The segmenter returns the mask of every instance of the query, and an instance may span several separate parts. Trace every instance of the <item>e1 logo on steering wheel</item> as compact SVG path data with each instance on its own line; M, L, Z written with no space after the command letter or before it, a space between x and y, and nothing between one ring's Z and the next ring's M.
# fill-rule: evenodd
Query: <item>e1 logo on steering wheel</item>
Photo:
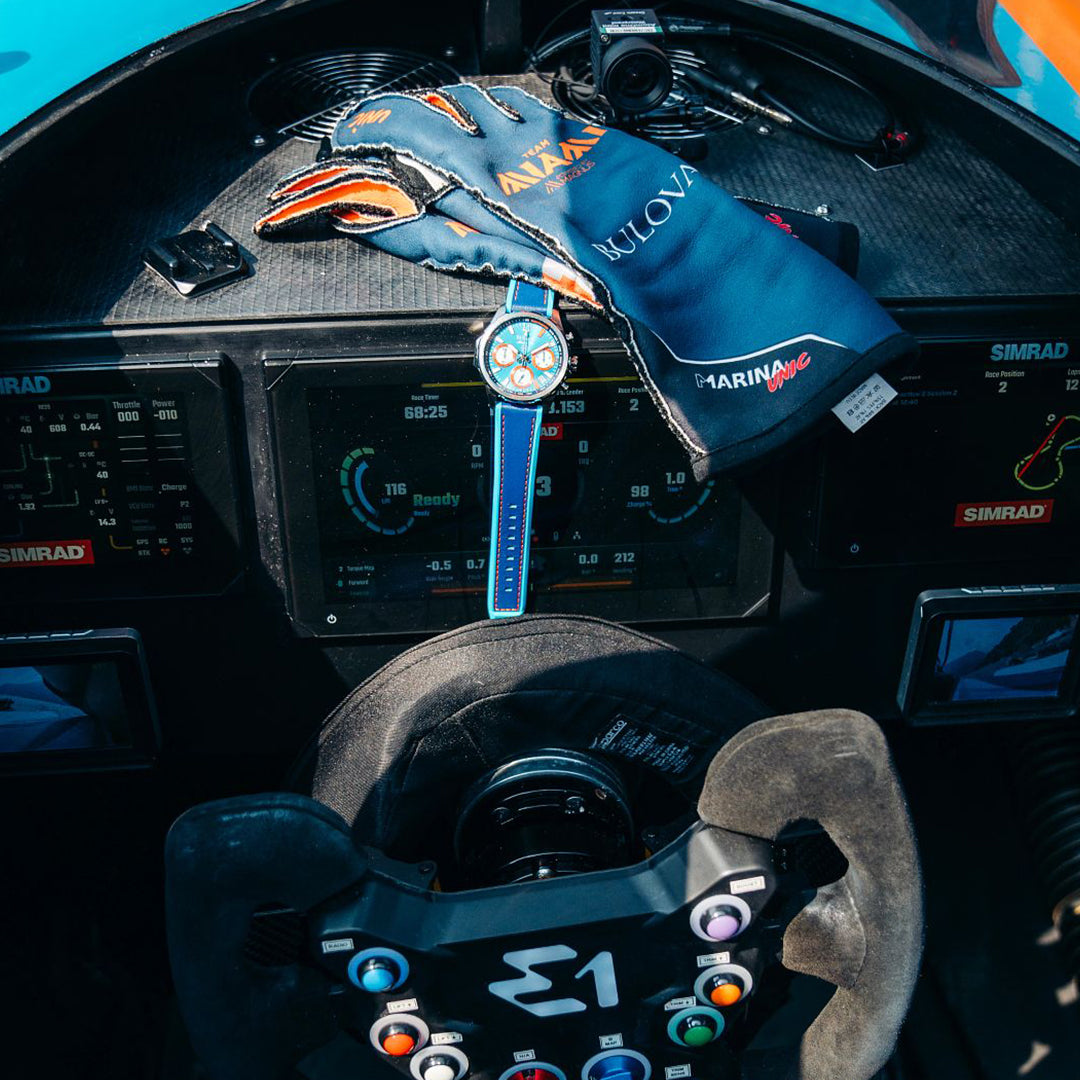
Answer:
M522 995L551 990L553 982L533 968L539 966L577 958L577 952L565 944L539 948L508 952L503 955L503 962L523 974L520 978L492 982L487 986L490 993L538 1017L551 1017L586 1011L589 1006L578 998L571 997L525 1002L520 999ZM620 1004L612 954L608 951L600 951L574 975L575 980L591 974L594 983L597 1005L601 1008L611 1008Z

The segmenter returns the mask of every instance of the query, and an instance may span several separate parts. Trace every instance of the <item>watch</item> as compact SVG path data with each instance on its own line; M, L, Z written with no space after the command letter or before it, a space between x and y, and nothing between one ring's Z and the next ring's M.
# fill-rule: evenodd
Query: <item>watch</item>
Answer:
M555 392L565 379L570 366L569 348L558 312L554 311L554 291L514 279L510 283L504 308L498 312L477 341L476 362L482 378L495 397L492 444L493 480L487 603L490 619L522 615L526 605L533 498L543 410L542 400Z

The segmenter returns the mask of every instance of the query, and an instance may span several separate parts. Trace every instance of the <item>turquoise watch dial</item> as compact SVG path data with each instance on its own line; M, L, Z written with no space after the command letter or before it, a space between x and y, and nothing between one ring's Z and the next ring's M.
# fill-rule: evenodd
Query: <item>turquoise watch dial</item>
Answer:
M552 321L538 314L516 313L504 316L493 323L481 343L479 361L481 373L488 385L503 399L512 402L535 402L545 397L558 387L567 373L569 358L566 340Z

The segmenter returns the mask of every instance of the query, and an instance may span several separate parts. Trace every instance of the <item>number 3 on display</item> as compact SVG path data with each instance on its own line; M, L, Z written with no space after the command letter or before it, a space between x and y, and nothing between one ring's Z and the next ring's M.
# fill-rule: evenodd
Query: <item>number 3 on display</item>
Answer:
M583 1001L572 997L523 1002L521 996L549 990L553 987L552 981L534 969L539 966L577 958L577 952L565 944L510 952L503 955L504 962L523 974L520 978L491 982L488 987L492 994L538 1017L550 1017L585 1011L589 1006ZM591 974L594 983L597 1004L601 1009L618 1006L619 999L612 954L607 950L598 953L573 976L577 980Z

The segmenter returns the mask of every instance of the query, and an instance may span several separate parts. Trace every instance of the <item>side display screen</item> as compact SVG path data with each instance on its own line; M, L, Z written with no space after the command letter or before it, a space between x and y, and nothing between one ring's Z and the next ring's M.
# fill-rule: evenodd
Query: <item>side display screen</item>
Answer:
M114 663L102 660L62 663L41 663L0 668L0 754L127 748L131 746L130 723L123 697L118 669Z
M900 397L855 435L837 429L828 438L817 520L816 561L819 566L836 567L1001 560L1076 555L1080 517L1080 340L1064 338L1025 342L926 343L915 369L895 382Z
M107 596L221 593L240 571L236 501L220 360L34 368L0 375L0 587L9 597L74 599Z
M967 701L1011 701L1021 699L1054 699L1060 694L1078 621L1077 614L999 616L943 620L927 701L939 705Z
M0 773L78 771L140 767L150 763L158 747L158 731L140 635L130 628L12 635L0 636Z
M268 362L287 541L293 614L309 631L320 634L437 630L484 617L490 518L490 399L469 361L456 360ZM687 457L623 357L602 355L585 362L545 407L534 507L530 611L584 612L628 621L742 616L768 596L772 539L734 487L724 481L695 482Z
M1063 585L978 586L949 590L930 590L918 595L898 695L898 705L912 723L972 722L996 719L1033 719L1073 715L1077 706L1077 690L1080 679L1080 586Z

